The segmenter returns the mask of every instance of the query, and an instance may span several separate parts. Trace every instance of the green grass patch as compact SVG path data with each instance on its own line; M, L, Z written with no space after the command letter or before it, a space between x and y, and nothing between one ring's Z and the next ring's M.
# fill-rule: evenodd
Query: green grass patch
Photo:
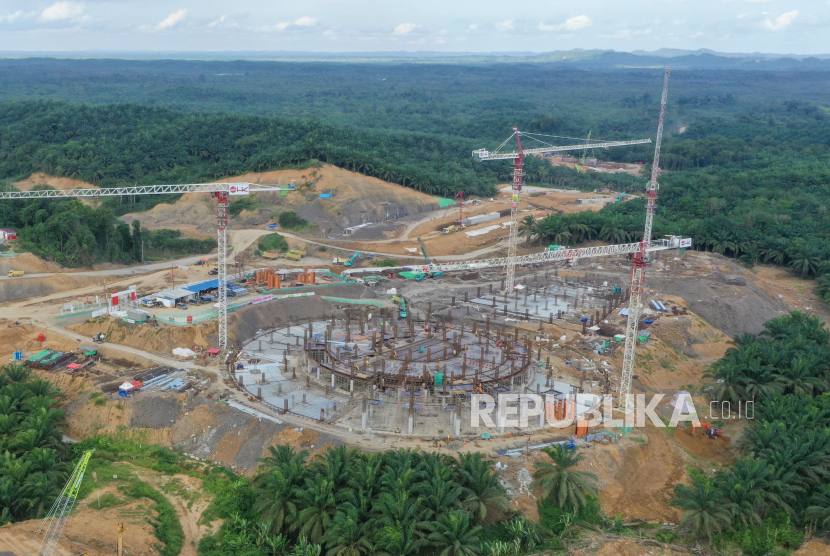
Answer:
M124 504L126 500L123 500L111 493L107 493L93 500L89 503L89 507L93 509L100 510L119 506Z
M278 222L280 226L287 229L298 230L304 228L308 223L306 220L293 211L286 211L279 214L278 218Z
M632 441L643 444L645 444L648 442L644 439L639 437L634 437L632 436L628 438Z
M134 481L127 485L120 487L121 491L127 496L134 499L147 498L157 503L152 509L158 514L156 519L149 520L154 529L156 536L162 544L155 547L162 556L177 556L181 551L184 540L184 533L180 522L172 505L167 498L148 484L138 481Z
M257 244L259 251L288 251L288 244L284 237L277 233L271 233L261 238Z
M377 260L373 262L374 266L381 267L394 267L398 266L398 261L390 258L383 259Z

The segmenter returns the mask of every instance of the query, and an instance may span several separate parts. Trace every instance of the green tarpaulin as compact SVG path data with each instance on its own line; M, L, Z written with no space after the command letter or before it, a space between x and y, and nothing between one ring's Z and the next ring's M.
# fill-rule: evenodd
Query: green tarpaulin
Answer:
M434 382L435 386L441 386L443 385L443 381L444 375L440 372L436 372L434 376Z
M436 197L437 202L438 201L440 209L441 208L445 208L449 206L456 205L457 203L453 200L452 199Z
M27 360L30 361L36 361L44 357L45 357L51 353L51 350L47 349L46 349L32 356Z
M423 278L425 274L424 273L416 272L412 272L406 271L408 272L403 272L399 273L399 275L407 279L414 279Z

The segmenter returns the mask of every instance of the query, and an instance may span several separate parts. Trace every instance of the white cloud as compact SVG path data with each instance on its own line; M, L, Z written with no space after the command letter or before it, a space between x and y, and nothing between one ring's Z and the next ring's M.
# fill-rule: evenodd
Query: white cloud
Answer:
M159 30L165 29L175 25L185 18L188 12L186 9L180 9L175 12L171 13L168 17L159 23L156 28Z
M286 29L291 25L290 22L281 22L275 25L275 29L279 31L282 31Z
M417 24L409 22L411 23L403 23L398 25L394 30L392 34L395 36L406 36L414 30L419 27Z
M25 14L21 11L23 10L19 10L6 16L0 16L0 21L3 21L11 23L23 16Z
M573 17L567 19L564 25L566 29L571 30L578 30L591 25L591 19L586 15L581 15Z
M84 10L84 5L79 3L64 1L59 1L44 9L40 17L41 21L54 21L70 19L81 15Z
M208 27L215 27L225 22L227 18L227 16L223 14L220 18L208 24Z
M760 3L769 2L772 0L746 0L747 2L752 3Z
M476 30L478 27L478 25L476 24L471 24L469 27L470 30Z
M301 26L312 26L316 24L317 20L316 18L308 17L301 17L294 22L294 25Z
M553 31L568 30L572 31L581 29L591 25L592 22L587 15L579 15L567 19L564 23L555 25L550 25L540 22L538 26L539 30L547 32Z
M774 21L769 19L765 19L765 26L769 29L775 31L782 29L790 25L799 15L799 10L793 10L777 17Z
M515 30L515 24L513 20L507 20L496 25L496 29L503 32Z

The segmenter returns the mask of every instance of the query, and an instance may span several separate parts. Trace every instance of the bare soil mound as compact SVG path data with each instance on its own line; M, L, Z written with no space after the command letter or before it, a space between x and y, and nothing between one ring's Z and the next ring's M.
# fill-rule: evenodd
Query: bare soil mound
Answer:
M22 300L32 298L38 298L58 293L76 289L100 283L102 278L96 276L67 274L42 277L21 277L0 279L0 299L6 302Z
M44 173L33 173L27 179L12 183L14 186L23 191L29 191L34 187L38 185L48 185L60 190L67 190L79 188L98 188L98 186L79 180L69 178L52 176Z
M396 218L439 208L434 197L408 188L328 165L323 167L304 170L284 170L261 173L251 173L228 178L222 181L270 184L296 184L299 188L284 195L277 193L258 193L251 199L262 205L254 209L243 211L231 221L231 227L255 227L274 222L278 213L292 209L317 227L321 233L340 233L344 227L367 222ZM187 194L174 204L161 204L146 212L125 215L124 220L129 222L134 219L140 219L143 226L150 228L185 228L191 233L197 231L206 236L215 233L215 204L207 194ZM330 194L331 198L320 198L319 194Z
M7 257L0 258L0 275L6 275L11 270L22 270L27 274L60 272L65 269L55 262L47 261L30 253L22 253L14 257L5 258Z
M131 324L119 319L105 317L87 320L81 323L67 326L68 329L90 339L95 334L102 332L108 334L108 341L160 354L170 355L175 347L191 348L196 345L205 348L211 347L208 337L209 334L216 334L218 324L214 321L208 321L202 324L187 326L171 326L161 325L157 327L152 327L142 324Z

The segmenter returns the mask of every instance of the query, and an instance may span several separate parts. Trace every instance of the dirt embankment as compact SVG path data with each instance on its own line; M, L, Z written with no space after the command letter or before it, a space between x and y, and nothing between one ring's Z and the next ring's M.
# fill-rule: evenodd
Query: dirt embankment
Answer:
M293 180L299 188L286 194L260 192L251 198L260 207L243 211L231 221L231 227L258 227L275 221L276 215L281 212L292 210L319 228L320 233L340 233L344 227L372 221L395 218L439 208L434 197L411 189L328 165L319 168L253 173L227 178L222 181L270 184L290 184ZM208 196L201 194L187 194L174 204L161 204L146 212L125 215L124 221L139 219L146 228L175 228L185 230L188 235L200 234L212 237L215 233L215 204ZM329 198L320 198L319 194L334 194Z
M188 326L170 326L162 325L155 327L139 324L128 323L120 319L102 317L88 320L84 322L67 326L67 329L77 333L87 339L100 332L106 333L108 342L120 344L155 353L170 355L173 349L178 347L189 348L199 346L206 349L212 347L208 336L216 334L218 324L214 320Z
M83 181L70 178L50 176L44 173L33 173L27 179L12 183L14 186L23 191L29 191L36 186L41 185L48 185L58 190L68 190L80 188L86 189L91 188L98 188L98 186Z
M95 434L113 433L127 428L148 443L177 448L192 456L225 465L242 473L252 474L258 465L257 459L266 455L268 446L288 443L299 449L317 451L328 445L337 445L343 442L331 435L323 435L310 429L281 424L251 416L223 403L216 402L200 394L169 394L150 390L127 398L116 395L103 395L95 388L81 391L65 408L68 426L67 435L78 441Z
M81 275L61 275L57 276L26 278L10 278L6 280L0 280L0 299L6 302L42 297L58 293L82 288L100 283L101 277Z

